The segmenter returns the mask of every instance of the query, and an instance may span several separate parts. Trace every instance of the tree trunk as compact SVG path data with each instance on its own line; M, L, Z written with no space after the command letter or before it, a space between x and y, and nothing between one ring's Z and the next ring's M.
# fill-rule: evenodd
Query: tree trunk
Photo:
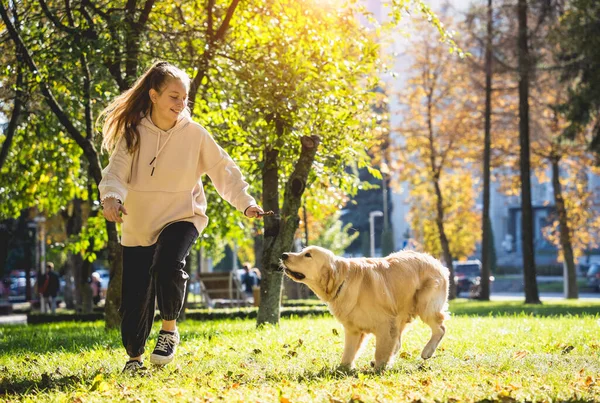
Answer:
M64 296L66 308L80 310L81 304L81 272L83 261L81 255L77 254L69 253L65 268L65 288ZM67 210L62 213L63 219L65 219L65 226L67 238L79 235L83 227L82 206L82 200L78 198L74 198L71 203L72 210L70 215Z
M105 302L105 327L108 329L118 328L120 326L121 316L118 310L121 304L122 272L122 246L120 245L118 233L116 228L116 224L107 220L106 225L108 236L108 259L110 263L110 279Z
M91 276L93 269L92 262L87 259L83 261L81 268L81 275L80 279L81 289L82 313L91 313L94 307L93 300L93 292L91 284ZM88 204L90 211L90 217L97 217L99 211L94 209L94 201L90 197L88 200ZM93 237L90 241L87 252L91 254L94 252L94 241ZM93 194L92 180L88 182L88 194ZM91 111L88 111L87 116L88 124L92 124L88 120L91 120Z
M281 254L291 248L295 233L299 226L300 219L298 213L301 206L302 196L306 187L306 183L320 140L317 136L305 136L301 139L302 149L294 170L286 185L281 216L279 215L278 194L278 166L277 162L278 150L269 150L265 152L265 164L263 170L263 206L265 210L273 210L275 215L265 217L265 237L262 263L261 298L257 320L257 326L267 323L278 324L280 316L280 304L282 292L282 273L279 269L279 261ZM283 129L278 124L278 131Z
M536 275L533 223L533 213L531 197L530 150L529 127L529 106L528 102L529 88L529 76L530 64L528 48L527 9L527 0L518 0L518 55L519 77L519 122L521 197L522 215L522 244L525 296L525 303L540 304Z
M493 17L492 0L488 0L487 20L487 35L485 55L485 72L486 76L485 93L485 116L484 139L483 178L483 203L482 226L482 260L481 283L481 291L479 295L479 299L489 301L490 297L490 291L489 278L491 274L490 244L491 240L490 233L491 228L490 221L490 183L491 141L491 104L492 82L492 53Z
M454 280L453 260L449 246L449 242L445 232L444 223L443 198L439 182L439 178L434 179L434 184L436 196L436 209L437 213L436 217L436 221L443 253L443 257L446 267L450 270L449 287L449 299L455 299L457 295L456 292L456 284Z
M278 166L278 160L279 152L277 149L265 150L264 156L265 162L262 173L263 179L263 185L262 189L263 199L263 209L266 211L272 211L276 214L264 217L264 235L263 250L261 262L261 299L258 316L258 324L267 323L278 323L279 319L279 311L282 288L282 274L278 269L279 266L278 261L279 257L283 251L275 250L276 244L282 228L279 205Z
M578 299L578 294L577 277L572 246L569 226L567 212L562 193L560 178L559 158L552 158L552 180L555 204L559 219L560 242L563 253L563 258L567 268L567 299Z
M81 265L80 284L81 306L81 312L86 314L93 312L93 298L91 284L90 279L92 271L92 263L87 260L83 260Z
M260 235L255 235L253 239L253 248L255 256L255 260L254 265L255 268L262 269L262 258L264 247L264 237Z

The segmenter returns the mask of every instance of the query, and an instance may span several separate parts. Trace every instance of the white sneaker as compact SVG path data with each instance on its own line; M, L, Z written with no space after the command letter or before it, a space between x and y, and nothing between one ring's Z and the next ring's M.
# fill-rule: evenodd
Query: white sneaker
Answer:
M170 332L164 330L160 330L156 346L153 352L150 357L150 363L157 365L165 365L171 362L174 358L176 350L176 346L179 344L180 340L178 331Z

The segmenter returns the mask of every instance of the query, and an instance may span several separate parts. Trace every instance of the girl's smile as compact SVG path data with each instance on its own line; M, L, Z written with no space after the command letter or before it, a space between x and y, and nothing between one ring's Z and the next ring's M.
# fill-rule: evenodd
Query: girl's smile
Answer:
M160 92L153 89L150 90L150 97L152 101L151 114L151 119L156 126L165 131L171 129L176 123L179 116L186 106L188 94L188 89L184 83L179 79L175 78L166 79L165 85Z

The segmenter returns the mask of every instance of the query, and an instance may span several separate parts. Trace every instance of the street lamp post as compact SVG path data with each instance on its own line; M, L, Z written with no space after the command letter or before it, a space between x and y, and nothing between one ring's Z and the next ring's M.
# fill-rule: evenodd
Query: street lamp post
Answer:
M372 211L369 213L370 235L370 253L371 257L374 257L375 253L375 246L374 225L374 218L377 217L381 217L384 215L382 211L376 210L377 211Z
M46 219L43 215L39 215L34 218L34 220L37 224L38 232L38 239L39 247L36 247L36 261L39 272L43 275L37 280L40 281L46 273L46 240L45 225ZM39 293L39 287L42 285L38 283L38 291L40 302L40 313L46 313L46 307L47 309L45 298L43 294ZM37 275L37 269L36 272Z
M387 205L388 201L387 188L388 184L387 182L389 178L388 176L390 172L387 162L383 161L380 166L380 170L382 174L382 184L383 208L384 226L384 230L387 230L389 226L388 211L388 207Z

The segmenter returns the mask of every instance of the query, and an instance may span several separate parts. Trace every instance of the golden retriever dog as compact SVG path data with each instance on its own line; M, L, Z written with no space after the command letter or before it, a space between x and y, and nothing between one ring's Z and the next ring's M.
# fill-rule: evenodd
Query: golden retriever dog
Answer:
M332 314L342 323L345 333L345 343L341 367L352 368L356 356L367 334L374 334L376 340L375 359L372 365L379 370L384 369L391 361L400 348L402 334L406 326L417 316L432 329L432 335L421 354L423 359L430 359L445 333L444 321L447 317L447 307L449 270L436 259L427 254L407 250L395 253L383 258L345 258L336 256L331 252L318 246L310 246L298 253L284 253L281 258L281 264L285 274L293 280L307 285L323 301L327 303Z

